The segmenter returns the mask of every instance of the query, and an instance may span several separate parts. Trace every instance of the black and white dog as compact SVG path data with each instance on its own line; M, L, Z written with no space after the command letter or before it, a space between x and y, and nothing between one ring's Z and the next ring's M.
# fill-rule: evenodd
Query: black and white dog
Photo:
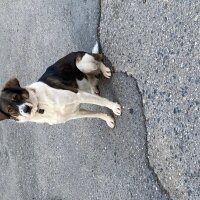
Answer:
M92 104L107 107L113 111L117 115L121 115L121 106L117 103L112 102L107 99L103 98L98 95L97 83L98 83L97 76L101 71L106 78L111 78L111 70L102 63L102 55L98 53L98 44L96 44L93 49L92 53L80 52L73 52L64 57L48 68L41 78L36 82L23 88L20 86L19 82L16 78L8 81L2 89L0 97L0 120L11 119L22 122L28 121L53 124L63 123L71 119L86 118L99 118L106 121L107 125L112 128L114 127L114 119L110 116L104 113L99 113L81 109L79 104Z

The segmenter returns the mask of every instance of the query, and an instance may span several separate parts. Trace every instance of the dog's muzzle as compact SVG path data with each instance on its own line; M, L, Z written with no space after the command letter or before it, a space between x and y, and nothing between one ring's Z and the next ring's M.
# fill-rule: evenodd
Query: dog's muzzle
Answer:
M24 113L30 114L32 109L32 107L31 107L27 105L26 105L23 110Z
M33 108L31 104L27 103L26 103L24 104L23 104L19 106L18 105L19 111L19 113L23 116L27 116L31 114L32 108Z

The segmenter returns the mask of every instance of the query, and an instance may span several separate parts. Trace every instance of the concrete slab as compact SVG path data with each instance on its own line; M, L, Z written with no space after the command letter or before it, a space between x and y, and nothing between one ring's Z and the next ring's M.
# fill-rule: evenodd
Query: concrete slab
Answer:
M102 47L105 54L110 60L118 72L126 72L136 78L142 95L148 134L148 140L149 158L151 165L157 174L162 184L168 191L173 199L200 199L200 190L199 185L200 181L199 166L200 145L199 96L200 92L199 81L200 68L199 35L200 24L199 11L200 5L198 0L174 1L145 1L128 0L126 1L121 0L111 1L101 1L101 12L100 35Z
M104 80L101 84L101 91L102 95L118 101L124 106L122 117L116 118L117 126L113 131L102 121L92 119L73 121L65 124L54 126L33 124L31 123L21 124L10 121L0 123L0 199L5 200L63 200L116 199L139 199L152 200L169 199L167 195L159 183L155 174L148 165L146 141L146 132L141 104L141 97L138 92L135 80L121 73L117 73L110 82ZM0 49L1 63L0 68L1 72L0 83L4 83L10 77L17 76L23 86L32 82L42 75L45 68L70 51L83 50L90 51L95 42L99 8L99 2L90 0L78 1L54 0L37 0L25 2L21 0L15 1L0 1L0 21L1 31L0 40L1 44Z

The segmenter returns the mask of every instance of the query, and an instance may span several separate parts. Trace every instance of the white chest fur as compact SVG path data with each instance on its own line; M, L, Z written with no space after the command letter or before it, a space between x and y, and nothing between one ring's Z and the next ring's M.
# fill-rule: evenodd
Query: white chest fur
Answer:
M79 104L78 96L76 93L66 90L56 89L52 88L45 84L41 82L36 82L27 87L28 90L33 92L31 93L30 91L30 96L35 95L37 100L33 100L38 102L32 102L35 106L34 110L36 111L39 108L44 110L44 113L42 114L35 112L28 117L19 117L20 122L21 121L31 121L41 123L45 123L54 124L63 123L76 112L79 108ZM36 106L37 103L37 108Z

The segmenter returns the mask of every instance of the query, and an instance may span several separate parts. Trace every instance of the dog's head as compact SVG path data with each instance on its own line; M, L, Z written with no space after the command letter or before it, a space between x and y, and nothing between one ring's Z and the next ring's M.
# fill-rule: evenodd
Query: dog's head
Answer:
M15 78L8 81L3 88L1 92L0 99L0 120L9 119L13 119L17 120L21 117L26 117L30 116L33 108L34 107L32 102L30 100L29 95L30 97L29 92L27 89L23 88L20 87L19 81Z

